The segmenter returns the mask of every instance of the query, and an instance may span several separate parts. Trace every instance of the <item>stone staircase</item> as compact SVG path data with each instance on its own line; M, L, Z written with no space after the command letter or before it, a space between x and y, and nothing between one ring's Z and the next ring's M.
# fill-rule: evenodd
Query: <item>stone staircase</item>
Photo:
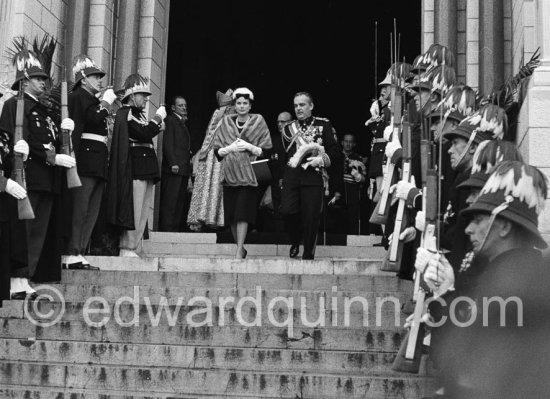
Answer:
M245 261L231 259L234 245L215 244L215 235L153 233L150 240L144 242L144 258L94 257L89 260L102 268L99 272L63 271L61 283L41 288L39 292L53 297L26 304L22 301L5 301L0 311L0 398L143 398L184 399L193 398L416 398L430 392L431 380L423 376L393 372L390 367L404 335L399 305L406 301L412 289L411 284L377 270L384 252L372 245L377 239L366 237L349 237L346 247L330 246L318 247L316 261L289 260L287 245L247 245L249 256Z

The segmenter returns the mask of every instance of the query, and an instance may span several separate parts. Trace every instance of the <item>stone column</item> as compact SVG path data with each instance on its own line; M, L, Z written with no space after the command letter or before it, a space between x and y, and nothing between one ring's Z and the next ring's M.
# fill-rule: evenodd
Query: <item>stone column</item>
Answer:
M539 168L550 179L550 143L548 139L550 131L550 86L550 2L546 0L536 0L535 8L536 20L536 46L540 46L541 54L541 64L534 72L530 79L528 89L520 113L517 141L519 148L526 162ZM539 228L547 242L550 242L550 199L546 200L546 208L539 218Z
M141 0L127 1L119 0L118 21L115 64L115 75L114 84L116 88L121 88L126 77L131 74L137 72L138 43Z
M7 48L11 45L11 41L13 36L15 9L16 0L7 0L0 2L0 82L2 85L3 91L11 86L14 74L12 65L10 60L5 56ZM3 104L4 97L0 101Z
M479 3L480 7L479 18L479 88L482 93L489 93L495 88L500 86L504 80L504 11L502 0L484 0Z
M422 52L426 52L430 45L434 43L435 38L434 25L434 0L423 0L422 5L422 48Z
M107 72L106 81L110 81L110 73L109 69L111 61L112 51L113 46L112 37L113 0L91 0L88 30L88 47L87 52L90 57Z
M457 50L457 0L435 0L434 7L434 24L435 42L447 46L456 56Z
M67 33L66 42L67 50L64 56L68 73L72 70L72 61L75 56L87 52L88 46L88 27L90 12L90 0L81 0L83 1L70 2L68 6L67 21ZM73 80L72 76L68 77Z
M466 9L466 83L471 87L475 89L479 88L479 4L480 0L467 0Z

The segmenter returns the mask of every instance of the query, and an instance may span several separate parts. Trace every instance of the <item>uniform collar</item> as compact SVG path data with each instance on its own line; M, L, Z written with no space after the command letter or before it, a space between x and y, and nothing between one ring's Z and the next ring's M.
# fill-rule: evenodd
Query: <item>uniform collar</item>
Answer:
M302 127L306 126L312 123L314 119L314 116L310 116L304 120L298 120L299 125Z

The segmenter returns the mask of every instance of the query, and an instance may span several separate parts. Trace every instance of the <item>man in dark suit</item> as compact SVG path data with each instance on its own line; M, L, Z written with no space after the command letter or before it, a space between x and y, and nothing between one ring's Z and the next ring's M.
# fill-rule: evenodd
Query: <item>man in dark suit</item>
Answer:
M338 162L340 155L339 147L335 139L332 125L328 119L312 116L313 103L312 96L305 92L300 92L294 95L294 109L298 119L284 126L283 137L287 158L294 167L288 165L284 173L281 203L281 213L285 218L291 241L290 258L298 256L300 240L303 240L304 250L302 259L314 259L315 249L327 177L326 168L331 166L332 161ZM310 152L306 150L316 145L323 146L324 152Z
M191 156L191 143L189 130L186 125L187 117L187 102L182 96L176 96L171 107L172 112L165 120L165 130L163 138L163 152L161 186L160 217L160 231L179 232L182 219L187 220L186 204L187 190L191 168L190 160Z

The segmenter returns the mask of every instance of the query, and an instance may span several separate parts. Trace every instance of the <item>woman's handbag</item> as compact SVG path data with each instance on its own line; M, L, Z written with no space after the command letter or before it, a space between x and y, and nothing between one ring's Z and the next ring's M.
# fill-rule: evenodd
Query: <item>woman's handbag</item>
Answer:
M273 180L271 172L268 163L270 159L261 159L263 160L252 161L251 164L255 174L257 182L260 184L265 183L269 183Z

